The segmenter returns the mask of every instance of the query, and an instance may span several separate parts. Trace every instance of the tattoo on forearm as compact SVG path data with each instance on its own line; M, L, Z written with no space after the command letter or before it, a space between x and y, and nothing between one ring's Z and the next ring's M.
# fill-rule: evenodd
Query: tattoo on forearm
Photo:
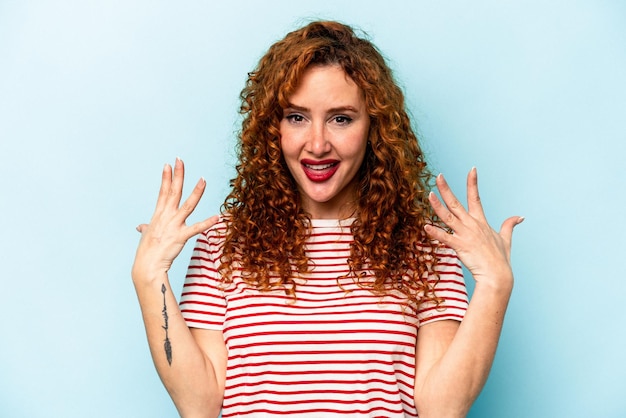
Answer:
M165 294L166 292L166 287L163 283L161 289L163 296L163 308L162 313L164 320L164 326L161 327L165 330L165 335L164 348L167 360L169 365L171 366L172 360L172 349L168 334L168 317Z

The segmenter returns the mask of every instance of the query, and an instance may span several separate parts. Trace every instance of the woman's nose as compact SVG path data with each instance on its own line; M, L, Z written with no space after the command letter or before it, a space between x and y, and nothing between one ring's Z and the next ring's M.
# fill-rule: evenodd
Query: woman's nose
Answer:
M313 124L311 128L310 136L309 141L309 150L312 154L317 155L322 155L328 153L331 149L331 145L328 139L328 133L325 128L324 124Z

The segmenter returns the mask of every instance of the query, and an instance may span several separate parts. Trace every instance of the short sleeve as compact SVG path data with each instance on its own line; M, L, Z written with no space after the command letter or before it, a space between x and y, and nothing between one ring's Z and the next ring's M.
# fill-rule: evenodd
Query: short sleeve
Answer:
M198 236L188 268L179 304L180 310L189 328L200 328L212 330L223 330L226 310L226 301L223 290L220 286L221 281L215 262L221 252L218 244L211 239L211 230Z
M463 275L463 272L459 258L451 248L437 248L435 252L438 259L435 269L435 275L431 275L430 280L435 284L435 295L443 300L439 306L432 302L425 303L419 306L418 314L419 326L432 322L450 319L460 321L463 319L468 306L468 296Z

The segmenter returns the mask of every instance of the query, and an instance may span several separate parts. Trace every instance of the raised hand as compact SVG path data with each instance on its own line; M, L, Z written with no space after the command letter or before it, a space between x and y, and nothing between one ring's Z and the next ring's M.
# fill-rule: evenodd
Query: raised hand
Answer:
M188 199L180 205L184 178L184 163L177 158L173 169L168 163L163 169L161 185L155 211L149 224L141 224L136 228L142 235L137 251L132 271L133 280L151 281L166 273L170 268L174 259L178 256L187 241L195 235L209 228L218 221L218 216L214 216L203 221L187 226L186 220L196 207L205 189L206 183L204 179L199 180Z
M450 229L451 233L432 225L428 225L424 228L429 236L455 250L463 263L472 274L475 280L480 283L486 283L499 288L503 286L512 288L513 277L510 260L512 234L514 227L522 222L525 218L517 216L510 217L504 221L499 232L491 228L486 219L479 195L476 169L474 167L469 173L467 179L467 195L468 201L466 210L453 193L442 175L437 176L436 185L443 200L443 204L434 193L430 193L429 200L436 214Z

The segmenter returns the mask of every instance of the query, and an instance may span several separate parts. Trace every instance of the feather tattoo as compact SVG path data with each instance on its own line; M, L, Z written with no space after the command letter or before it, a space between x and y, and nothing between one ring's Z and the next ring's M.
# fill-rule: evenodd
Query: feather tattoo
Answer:
M168 334L168 317L165 294L166 292L166 287L163 283L161 289L163 296L163 308L162 313L164 320L164 325L162 327L165 331L164 349L168 363L171 367L172 361L172 349Z

